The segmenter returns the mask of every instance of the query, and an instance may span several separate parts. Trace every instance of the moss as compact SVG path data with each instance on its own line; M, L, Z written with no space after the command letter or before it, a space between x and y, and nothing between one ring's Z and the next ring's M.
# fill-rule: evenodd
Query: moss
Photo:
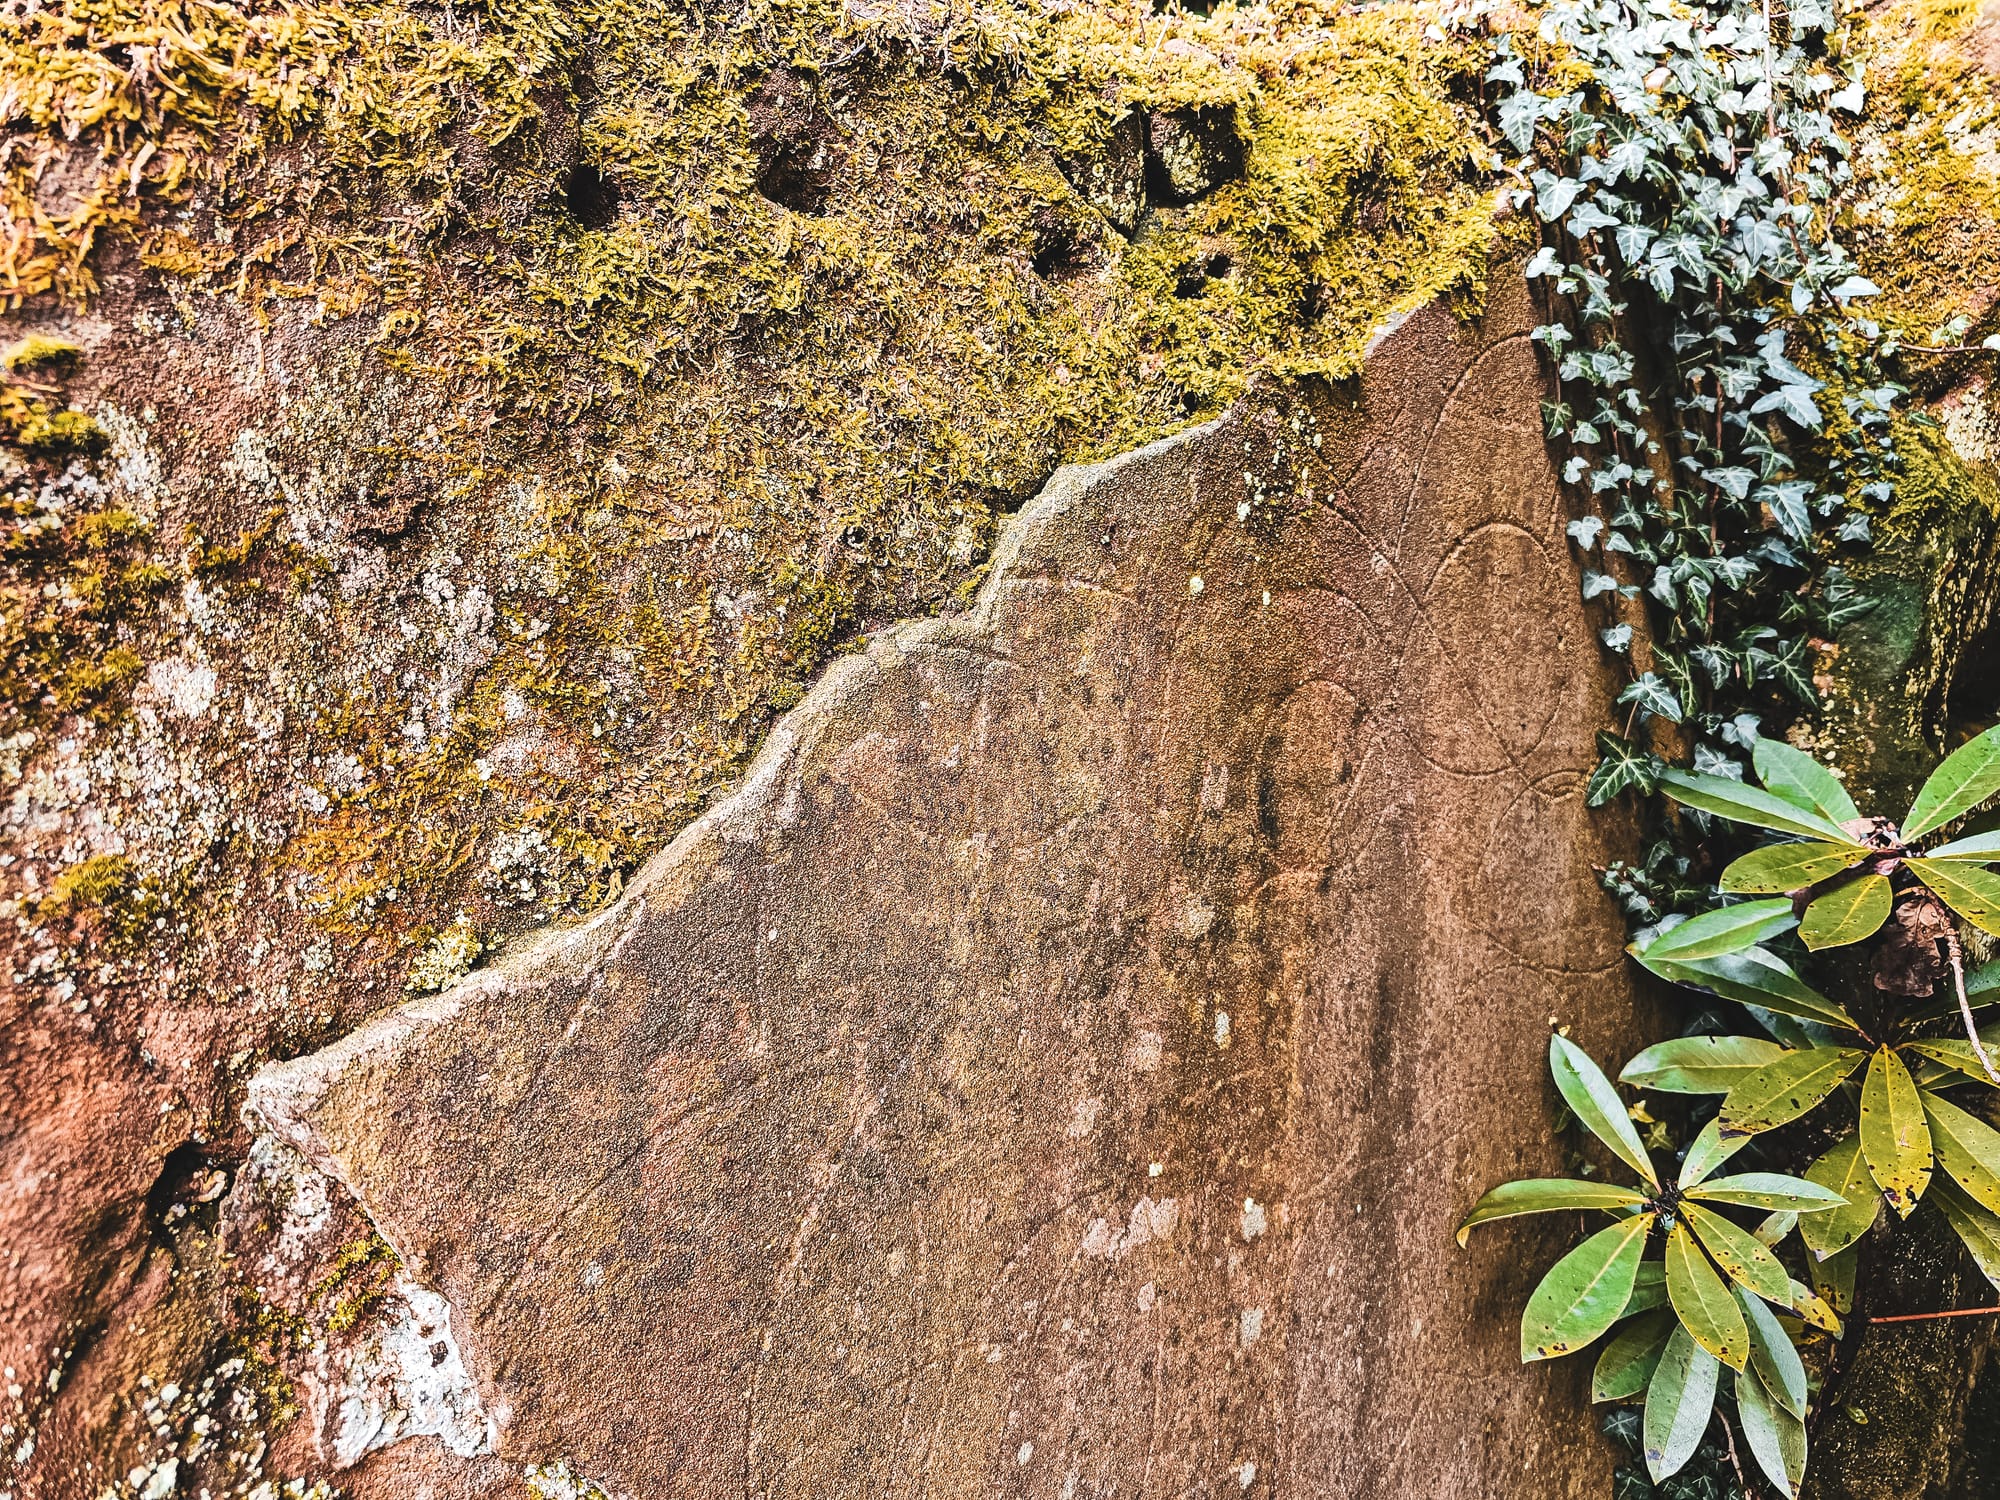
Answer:
M1982 333L1998 326L1991 288L2000 285L2000 100L1975 55L1958 38L1978 9L1952 0L1899 0L1871 10L1856 34L1856 60L1864 66L1871 108L1856 138L1859 193L1850 212L1850 239L1868 272L1886 292L1883 310L1918 343L1959 343L1943 326L1964 316ZM1952 368L1924 359L1913 373L1931 383Z
M78 714L114 714L145 666L134 647L160 597L179 580L179 570L156 553L151 527L128 511L103 504L99 490L31 483L24 477L0 488L0 653L0 734Z
M0 363L9 372L46 367L64 367L74 364L81 352L80 348L68 340L41 335L34 335L15 343L0 359Z
M64 914L81 910L109 906L125 894L131 886L134 874L131 861L123 855L104 855L87 859L69 867L53 883L44 904L44 911L53 914Z
M299 783L336 756L359 767L272 850L230 849L295 883L312 920L348 944L343 970L402 969L465 910L492 941L532 919L481 886L491 838L532 828L558 853L538 908L599 903L741 768L768 722L862 623L945 608L975 585L997 525L1063 462L1097 459L1214 414L1259 374L1345 376L1386 317L1442 293L1476 309L1494 234L1469 54L1423 35L1430 12L1401 4L1358 13L1325 0L1190 14L1098 0L1056 12L1015 0L935 16L821 0L757 0L725 16L658 0L490 0L450 9L397 0L168 4L161 0L60 0L0 38L10 126L49 145L0 167L17 234L0 256L0 294L37 306L134 297L193 326L225 305L313 350L263 441L301 494L408 497L414 520L383 535L394 594L344 593L334 552L301 543L266 489L230 505L202 473L161 529L93 547L67 528L19 563L28 636L9 656L37 722L83 710L112 720L159 640L148 624L173 585L193 582L232 614L243 685L286 683L285 749ZM1157 206L1122 234L1072 184L1117 166L1136 110L1226 112L1242 142L1242 174L1185 206ZM789 90L777 128L828 146L824 203L790 208L763 195L773 79ZM488 590L492 623L475 666L451 669L416 584L431 572ZM100 576L91 611L53 611L33 591L89 566ZM578 172L608 187L589 213L567 191ZM382 630L422 618L420 635L382 645ZM140 283L99 283L107 265L135 266Z

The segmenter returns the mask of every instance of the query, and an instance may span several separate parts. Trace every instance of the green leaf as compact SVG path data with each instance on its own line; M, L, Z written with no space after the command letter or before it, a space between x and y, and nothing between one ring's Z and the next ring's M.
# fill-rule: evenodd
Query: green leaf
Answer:
M1924 858L1905 859L1905 865L1954 911L1981 930L1994 935L2000 935L2000 874L1976 865L1934 861Z
M1521 1355L1523 1363L1562 1356L1588 1344L1616 1323L1630 1299L1646 1238L1655 1218L1649 1213L1621 1221L1589 1237L1557 1262L1532 1293L1522 1318Z
M1871 1174L1893 1208L1905 1218L1915 1207L1931 1177L1932 1143L1922 1098L1903 1061L1885 1045L1873 1054L1861 1093L1859 1137Z
M1678 1180L1678 1186L1685 1191L1700 1183L1749 1143L1750 1137L1742 1135L1721 1136L1717 1120L1711 1119L1704 1126L1686 1153Z
M1834 1307L1818 1293L1795 1280L1791 1287L1790 1309L1806 1323L1838 1336L1842 1334L1842 1323ZM1856 1252L1849 1250L1816 1265L1816 1272L1827 1273L1829 1280L1835 1272L1845 1275L1846 1305L1852 1306L1852 1275Z
M1932 1092L1919 1091L1927 1119L1930 1142L1938 1166L1962 1192L1990 1213L2000 1214L2000 1131Z
M1800 1214L1823 1212L1845 1206L1844 1196L1814 1182L1785 1174L1754 1172L1712 1179L1689 1191L1688 1196L1700 1200L1770 1210L1787 1210Z
M1630 1400L1645 1390L1676 1324L1673 1314L1664 1310L1650 1313L1635 1319L1606 1343L1593 1372L1591 1398L1593 1402Z
M1913 1052L1954 1072L1984 1083L1992 1081L1969 1040L1962 1038L1942 1038L1906 1043L1900 1049L1905 1052ZM1982 1043L1996 1067L2000 1069L2000 1038L1989 1034L1992 1028L1980 1032ZM1941 1081L1933 1083L1937 1087L1951 1086L1959 1080L1953 1079L1948 1083ZM1920 1088L1925 1080L1919 1079Z
M1927 859L1980 863L2000 861L2000 830L1992 830L1956 840L1924 852L1923 857Z
M1720 1371L1716 1358L1691 1338L1685 1327L1676 1327L1669 1337L1647 1389L1642 1434L1648 1473L1656 1485L1679 1471L1694 1454L1709 1424Z
M1893 891L1889 878L1873 872L1848 880L1812 900L1805 908L1798 931L1807 948L1814 951L1852 944L1873 935L1888 918L1893 906Z
M1980 1271L1996 1288L2000 1288L2000 1219L1960 1191L1948 1180L1941 1180L1933 1188L1930 1196L1973 1258Z
M1863 847L1819 842L1773 844L1747 854L1732 862L1723 872L1719 884L1724 892L1743 894L1787 893L1809 887L1840 873L1869 854Z
M1790 900L1784 898L1740 903L1696 916L1656 937L1643 952L1649 961L1666 960L1682 963L1692 960L1710 959L1743 950L1790 929L1795 920Z
M1647 1048L1628 1063L1618 1080L1634 1087L1681 1093L1727 1093L1738 1081L1780 1057L1784 1050L1775 1043L1756 1038L1698 1036L1675 1039Z
M1514 1216L1566 1210L1614 1210L1644 1204L1643 1194L1612 1184L1563 1179L1526 1179L1500 1185L1482 1197L1458 1229L1456 1238L1461 1247L1467 1244L1471 1230L1481 1224Z
M1825 1259L1855 1243L1872 1227L1881 1207L1881 1198L1862 1153L1858 1134L1850 1133L1806 1169L1806 1179L1846 1199L1845 1206L1801 1219L1799 1235L1817 1258Z
M1681 1323L1703 1347L1733 1369L1741 1369L1748 1357L1749 1341L1747 1325L1726 1284L1696 1242L1685 1223L1675 1223L1669 1231L1664 1256L1668 1296Z
M2000 791L2000 726L1972 739L1944 760L1924 783L1904 820L1901 831L1904 840L1913 841L1979 806Z
M1753 762L1759 779L1767 790L1802 809L1816 812L1837 825L1857 820L1861 815L1842 783L1820 761L1780 740L1759 738L1753 749Z
M1738 1084L1725 1099L1719 1118L1721 1131L1733 1134L1756 1134L1785 1124L1817 1106L1860 1066L1868 1054L1854 1048L1822 1047L1790 1052Z
M1549 1061L1552 1074L1565 1102L1585 1127L1649 1184L1658 1187L1660 1181L1622 1101L1615 1088L1585 1052L1562 1036L1551 1034Z
M1738 1375L1735 1382L1738 1416L1747 1447L1771 1483L1789 1500L1806 1471L1807 1437L1801 1420L1781 1405L1754 1369Z
M1642 1261L1636 1276L1632 1293L1620 1317L1629 1317L1668 1306L1669 1301L1665 1286L1664 1267L1660 1261Z
M1795 1231L1799 1220L1799 1211L1791 1209L1780 1209L1769 1212L1752 1231L1759 1242L1773 1249Z
M1694 1201L1683 1201L1679 1211L1710 1256L1735 1282L1762 1297L1783 1303L1789 1298L1790 1276L1771 1250L1746 1230Z
M1726 999L1791 1016L1856 1030L1855 1023L1839 1005L1806 985L1788 965L1762 948L1754 947L1714 958L1688 961L1655 958L1651 950L1635 954L1641 964L1664 980L1710 991Z
M1801 1418L1806 1414L1809 1395L1805 1370L1796 1348L1775 1315L1763 1299L1740 1288L1735 1295L1745 1315L1751 1338L1750 1369L1762 1379L1767 1389L1787 1411Z
M1727 778L1687 773L1668 768L1658 777L1659 788L1678 802L1730 820L1793 835L1839 843L1851 842L1837 823L1820 814L1806 811L1778 796Z
M1630 790L1649 796L1656 788L1658 770L1661 764L1657 757L1612 733L1600 730L1595 737L1600 760L1586 787L1586 803L1591 807L1601 806L1623 791Z

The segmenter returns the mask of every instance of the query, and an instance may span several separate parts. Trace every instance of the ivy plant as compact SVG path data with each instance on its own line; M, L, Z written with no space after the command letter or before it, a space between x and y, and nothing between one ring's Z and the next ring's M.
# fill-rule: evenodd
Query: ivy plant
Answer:
M1805 1470L1807 1392L1804 1363L1772 1306L1831 1331L1840 1327L1832 1308L1788 1271L1773 1249L1800 1223L1849 1207L1840 1191L1815 1181L1768 1171L1716 1175L1744 1142L1708 1125L1693 1142L1675 1174L1664 1176L1644 1145L1617 1090L1583 1050L1559 1034L1551 1037L1549 1063L1559 1093L1578 1121L1637 1177L1637 1186L1573 1179L1533 1179L1507 1183L1484 1195L1457 1231L1461 1246L1478 1225L1520 1215L1577 1210L1607 1213L1612 1218L1560 1259L1532 1292L1521 1322L1521 1358L1526 1363L1567 1355L1605 1338L1592 1379L1594 1401L1644 1399L1643 1448L1649 1471L1657 1481L1678 1472L1692 1458L1709 1428L1719 1391L1729 1397L1750 1450L1773 1481L1790 1494ZM1762 1222L1748 1228L1727 1216L1730 1209L1763 1210ZM1656 1240L1661 1254L1646 1257Z
M1651 609L1649 641L1616 613L1600 635L1632 668L1620 701L1634 717L1687 725L1696 771L1739 767L1757 720L1744 721L1748 701L1813 707L1809 644L1870 607L1819 546L1823 523L1837 542L1865 542L1868 506L1888 500L1895 457L1888 416L1901 389L1877 368L1881 329L1860 310L1878 293L1836 237L1837 205L1854 178L1835 115L1861 108L1862 85L1828 60L1834 9L1822 0L1792 0L1775 27L1768 8L1732 0L1573 0L1542 7L1536 32L1500 34L1487 80L1500 90L1493 114L1517 184L1513 199L1546 227L1526 274L1554 290L1562 316L1535 330L1560 384L1545 413L1549 434L1566 449L1564 477L1592 506L1569 530L1586 559L1582 593L1607 607L1631 599ZM1628 733L1603 732L1589 798L1598 804L1626 790L1651 792L1654 763Z

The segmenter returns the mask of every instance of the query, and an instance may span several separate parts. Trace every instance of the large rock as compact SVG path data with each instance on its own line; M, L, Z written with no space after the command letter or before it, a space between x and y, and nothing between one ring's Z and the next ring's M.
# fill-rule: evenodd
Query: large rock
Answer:
M504 1455L569 1464L612 1490L650 1496L1292 1495L1395 1500L1598 1495L1607 1481L1573 1369L1518 1369L1515 1317L1554 1243L1506 1235L1458 1252L1451 1227L1491 1182L1556 1166L1541 1078L1553 1019L1600 1048L1633 1028L1616 917L1592 878L1625 831L1582 801L1610 682L1579 599L1538 419L1539 380L1516 276L1482 327L1423 311L1382 341L1356 394L1266 392L1208 425L1097 467L1065 469L1014 523L969 614L886 630L836 667L776 729L739 790L678 837L610 910L252 1083L253 1115L350 1188L416 1278L440 1291Z

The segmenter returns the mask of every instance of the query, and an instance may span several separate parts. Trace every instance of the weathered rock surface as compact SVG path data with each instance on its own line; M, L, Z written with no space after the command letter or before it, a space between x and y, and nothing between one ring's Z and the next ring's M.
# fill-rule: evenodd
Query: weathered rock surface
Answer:
M740 789L681 835L604 914L252 1082L253 1114L352 1190L413 1275L439 1290L505 1456L569 1464L612 1490L650 1496L932 1494L1554 1497L1601 1493L1606 1458L1579 1414L1576 1369L1520 1373L1514 1319L1547 1249L1517 1237L1455 1250L1453 1222L1492 1181L1554 1166L1534 1143L1549 1020L1600 1047L1636 1024L1615 915L1591 877L1621 830L1581 799L1608 681L1576 591L1540 427L1526 297L1505 277L1481 328L1425 311L1382 341L1355 398L1258 395L1216 422L1099 467L1064 470L1014 524L970 613L884 632L839 663L773 734Z

